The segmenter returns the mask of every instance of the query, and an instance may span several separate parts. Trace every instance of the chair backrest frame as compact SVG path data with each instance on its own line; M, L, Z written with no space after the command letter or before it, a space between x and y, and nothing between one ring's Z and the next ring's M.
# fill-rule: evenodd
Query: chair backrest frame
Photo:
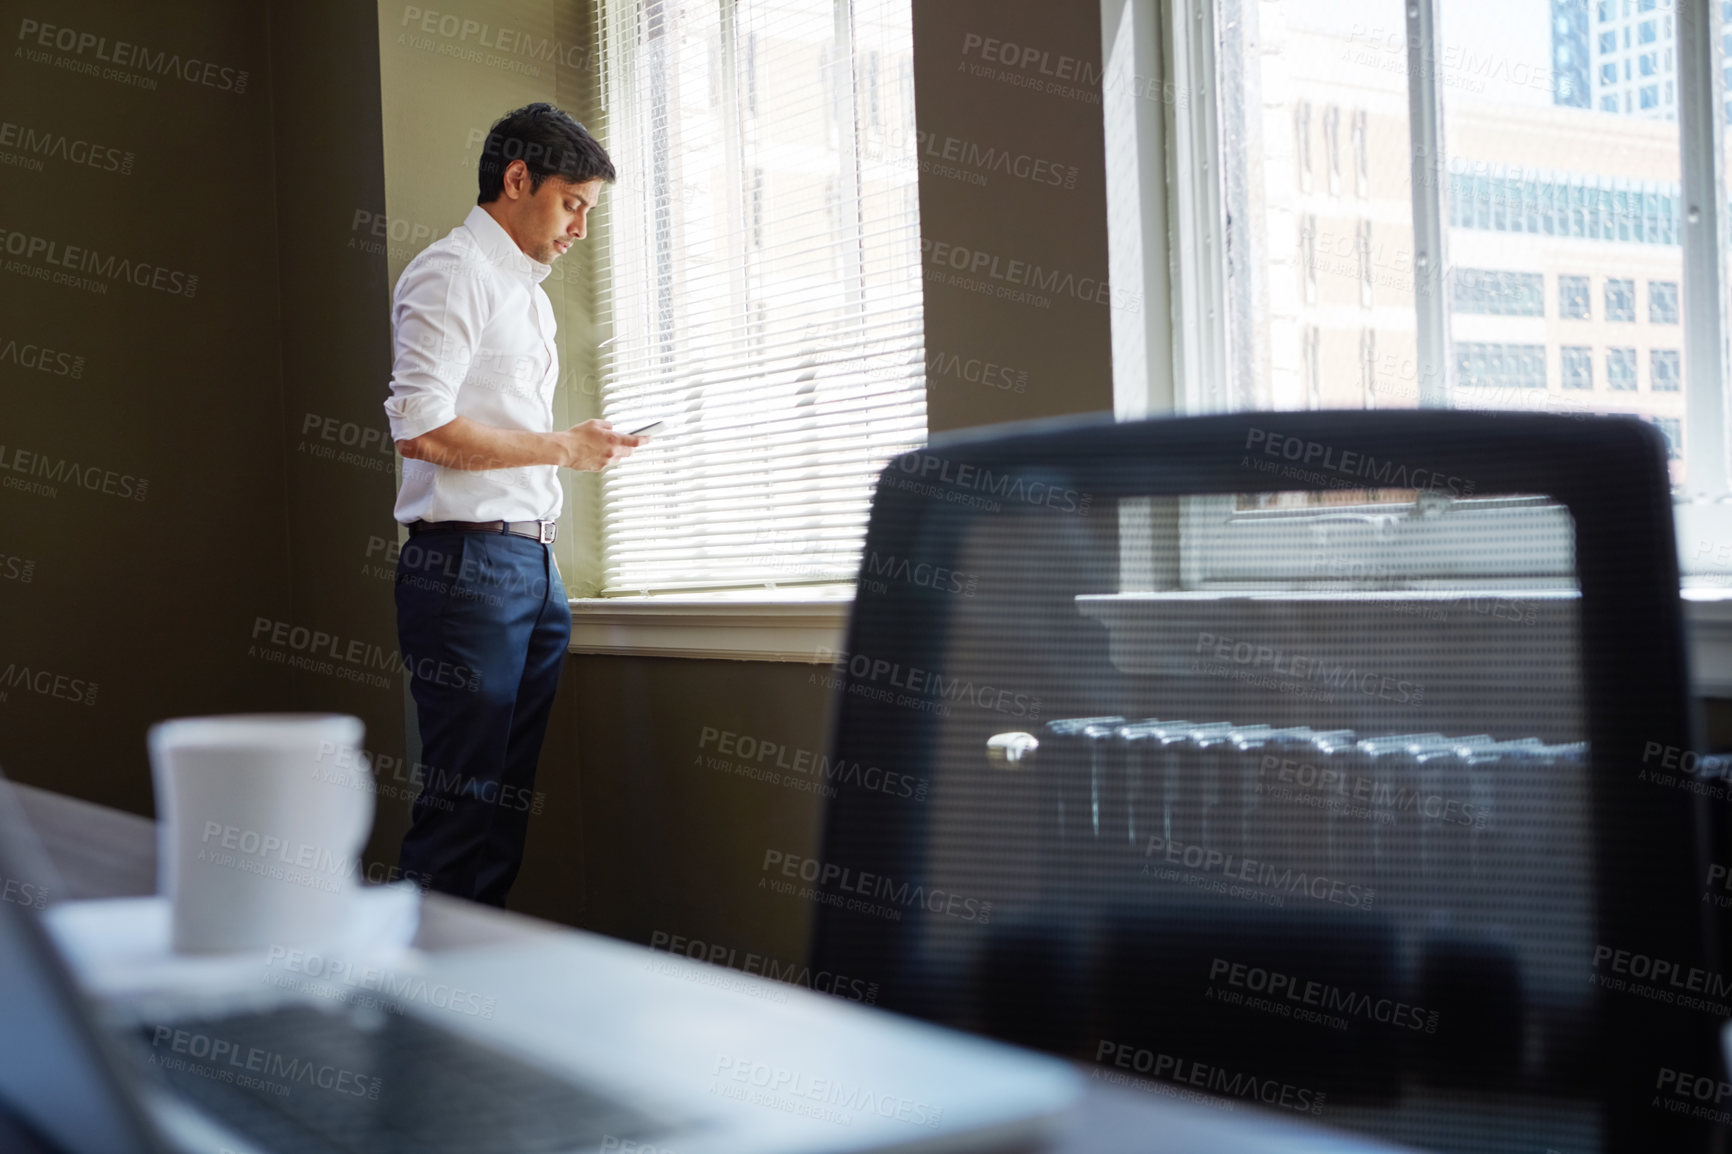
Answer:
M1720 930L1697 892L1722 820L1697 795L1640 781L1644 752L1656 746L1696 749L1679 596L1679 576L1664 439L1652 426L1634 419L1439 411L1251 413L1117 423L1102 419L1042 423L953 437L895 459L881 474L866 537L866 556L916 557L937 567L952 565L970 520L985 515L968 500L970 477L1015 478L1104 501L1123 496L1178 496L1324 489L1321 482L1246 470L1246 450L1274 431L1285 437L1474 481L1476 495L1545 494L1565 506L1574 520L1583 683L1591 756L1591 833L1597 867L1594 906L1600 942L1715 972ZM1597 1008L1607 1091L1607 1131L1614 1146L1630 1135L1654 1136L1659 1125L1647 1103L1628 1099L1653 1083L1656 1064L1720 1063L1713 1031L1698 1020L1629 998L1601 998ZM926 876L927 806L842 781L826 807L822 861L917 883ZM851 914L840 900L816 907L812 962L823 969L868 975L882 986L881 1005L932 1016L907 957L915 920L891 922ZM846 652L914 667L942 667L947 599L911 582L861 582L851 615ZM852 692L847 661L839 661L831 755L918 775L936 730L936 719ZM1702 1125L1680 1122L1673 1139L1695 1144Z

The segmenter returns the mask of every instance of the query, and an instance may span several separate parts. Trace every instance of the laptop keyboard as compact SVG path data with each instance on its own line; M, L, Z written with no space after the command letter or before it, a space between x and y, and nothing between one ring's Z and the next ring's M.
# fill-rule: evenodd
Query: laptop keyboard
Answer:
M617 1097L570 1082L526 1062L411 1015L359 1007L297 1004L241 1014L139 1027L148 1060L176 1091L267 1149L325 1154L522 1154L589 1149L624 1146L675 1129L673 1121L621 1103Z

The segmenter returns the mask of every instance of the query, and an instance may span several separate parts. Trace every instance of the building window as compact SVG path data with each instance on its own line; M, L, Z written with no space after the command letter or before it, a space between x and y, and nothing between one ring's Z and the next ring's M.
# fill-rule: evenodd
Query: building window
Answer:
M1359 266L1360 295L1362 307L1369 308L1373 303L1373 268L1371 234L1372 224L1370 220L1363 219L1358 222L1356 230L1355 243Z
M1637 387L1637 363L1636 350L1632 348L1612 348L1607 350L1607 374L1608 387L1614 391L1635 391Z
M1315 410L1323 408L1321 384L1321 367L1319 354L1320 336L1319 328L1314 325L1308 325L1304 328L1302 355L1306 391L1309 407Z
M1599 50L1602 54L1614 52L1617 48L1617 35L1615 31L1606 31L1599 36Z
M1449 174L1449 222L1453 227L1599 240L1614 240L1657 245L1677 245L1680 186L1610 177L1570 177L1549 180L1518 173L1522 170L1488 166Z
M1294 117L1299 185L1302 192L1309 193L1313 187L1313 167L1310 129L1311 113L1311 104L1307 101L1299 101L1296 106Z
M1325 109L1323 121L1324 144L1328 169L1328 191L1331 196L1340 196L1341 174L1339 144L1339 127L1340 111L1337 106L1331 105Z
M1560 362L1562 386L1567 389L1589 390L1593 389L1592 356L1592 349L1585 346L1563 346L1560 350Z
M1645 85L1640 90L1640 107L1645 110L1656 108L1659 103L1659 91L1657 85Z
M1360 362L1363 405L1365 409L1377 409L1376 366L1376 330L1369 328L1361 330L1360 341Z
M1657 392L1676 392L1680 390L1681 376L1680 351L1672 349L1653 349L1650 354L1650 374L1651 390Z
M1679 287L1676 281L1649 281L1649 323L1674 324L1679 323Z
M1679 460L1682 456L1681 422L1678 418L1668 417L1653 417L1652 422L1662 433L1666 440L1668 456L1670 460Z
M1456 383L1462 388L1543 389L1546 383L1546 365L1545 346L1540 344L1516 344L1473 342L1457 342L1455 346Z
M1314 214L1307 214L1302 218L1300 230L1300 258L1304 300L1306 304L1315 304L1317 299L1316 220Z
M1522 316L1541 316L1545 315L1543 274L1510 271L1458 268L1453 271L1453 308L1458 313Z
M1587 276L1562 275L1558 276L1559 295L1559 319L1572 320L1591 320L1590 287L1590 280Z
M1605 283L1605 320L1615 322L1633 322L1635 318L1635 295L1634 280L1630 278L1608 278Z
M1356 195L1363 199L1370 197L1369 156L1367 133L1367 113L1363 108L1353 112L1351 131L1356 183Z
M1641 76L1647 77L1656 75L1658 70L1657 52L1648 52L1640 56L1638 60L1638 71Z

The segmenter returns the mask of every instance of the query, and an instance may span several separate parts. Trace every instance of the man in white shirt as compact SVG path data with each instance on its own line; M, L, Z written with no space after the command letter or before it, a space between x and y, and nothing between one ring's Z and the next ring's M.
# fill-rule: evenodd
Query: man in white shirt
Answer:
M400 276L393 303L394 370L385 406L394 439L405 461L394 515L411 533L400 554L395 586L401 648L417 708L425 776L399 860L406 875L427 877L434 889L502 907L521 862L537 762L569 639L570 619L566 595L550 547L563 501L557 468L600 470L643 442L595 419L564 430L554 429L552 403L558 376L554 313L541 283L556 258L586 236L586 216L616 172L607 154L580 124L549 104L534 104L508 114L492 127L481 153L478 202L460 226L415 257Z

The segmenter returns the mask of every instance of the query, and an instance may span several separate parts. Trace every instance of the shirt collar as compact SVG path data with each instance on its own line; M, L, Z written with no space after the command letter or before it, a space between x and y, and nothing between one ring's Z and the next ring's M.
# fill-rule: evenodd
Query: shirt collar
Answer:
M478 205L470 209L464 224L473 234L484 254L495 263L506 269L528 275L534 283L539 283L551 273L551 265L535 261L522 251L501 225L482 206Z

